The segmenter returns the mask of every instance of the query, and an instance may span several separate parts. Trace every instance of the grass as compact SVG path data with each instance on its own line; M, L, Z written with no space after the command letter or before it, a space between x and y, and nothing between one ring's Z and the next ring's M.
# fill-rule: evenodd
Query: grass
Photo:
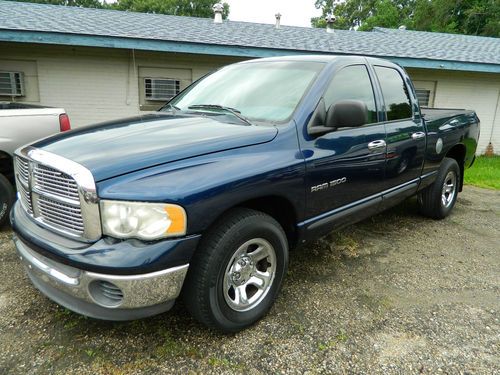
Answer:
M347 342L348 338L347 334L343 331L341 330L334 338L328 341L324 342L320 342L318 345L318 350L323 351L334 348L337 344Z
M197 349L173 336L166 328L160 327L157 333L158 336L161 340L161 344L155 348L155 352L156 356L160 358L174 357L183 356L187 356L193 358L199 358L202 356Z
M96 356L97 355L97 351L95 349L89 348L85 350L85 352L87 355L87 356L91 358Z
M500 156L493 156L489 157L485 156L477 157L472 167L466 170L464 176L465 184L471 185L479 187L500 190Z
M234 373L238 372L245 373L245 366L246 365L233 362L225 358L213 357L209 357L207 361L210 366L215 367L226 368L224 369L233 370L228 373Z

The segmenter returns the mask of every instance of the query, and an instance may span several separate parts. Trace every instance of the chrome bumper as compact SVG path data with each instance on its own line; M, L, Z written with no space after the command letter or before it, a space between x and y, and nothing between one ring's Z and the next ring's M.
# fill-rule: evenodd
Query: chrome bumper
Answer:
M33 251L15 235L14 241L19 257L24 264L28 274L34 285L51 299L73 311L96 318L111 320L130 320L152 315L165 311L172 307L175 299L179 296L188 268L188 264L147 274L125 276L94 273L82 270L59 263L45 257Z

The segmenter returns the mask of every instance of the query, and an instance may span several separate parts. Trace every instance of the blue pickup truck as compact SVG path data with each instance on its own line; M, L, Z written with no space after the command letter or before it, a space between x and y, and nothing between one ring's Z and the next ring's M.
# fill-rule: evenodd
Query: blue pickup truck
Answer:
M161 313L171 308L177 298L181 296L192 315L207 326L225 332L236 332L264 317L278 295L287 270L289 249L343 226L351 224L416 195L422 214L438 220L448 216L463 185L463 171L473 164L479 133L479 121L474 111L442 109L421 110L411 80L402 68L385 60L356 56L304 56L261 59L227 66L196 81L156 113L105 123L52 136L17 150L14 163L19 198L10 215L17 252L33 284L46 296L67 308L90 317L111 320L129 320Z

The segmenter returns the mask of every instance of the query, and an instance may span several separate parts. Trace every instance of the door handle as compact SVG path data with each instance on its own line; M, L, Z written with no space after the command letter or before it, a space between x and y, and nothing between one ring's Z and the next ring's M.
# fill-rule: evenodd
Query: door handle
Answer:
M386 147L386 143L385 140L376 140L369 143L368 144L368 149L371 151L377 151L381 149Z
M425 137L425 133L423 132L416 132L411 135L411 137L414 141L415 140L421 139Z

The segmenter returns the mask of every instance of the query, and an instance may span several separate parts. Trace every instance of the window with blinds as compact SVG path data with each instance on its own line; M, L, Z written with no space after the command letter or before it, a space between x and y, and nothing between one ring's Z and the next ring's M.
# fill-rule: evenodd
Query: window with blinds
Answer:
M417 97L420 106L425 107L433 108L434 106L435 95L437 87L437 81L412 80L415 88L415 93Z
M9 97L18 96L24 96L24 91L23 72L10 72L0 71L0 96L11 96Z
M180 92L180 80L175 79L155 78L144 78L144 84L145 96L146 100L155 101L165 101L169 100Z
M416 89L415 91L420 106L425 107L429 107L430 101L431 92L430 90L422 89Z

